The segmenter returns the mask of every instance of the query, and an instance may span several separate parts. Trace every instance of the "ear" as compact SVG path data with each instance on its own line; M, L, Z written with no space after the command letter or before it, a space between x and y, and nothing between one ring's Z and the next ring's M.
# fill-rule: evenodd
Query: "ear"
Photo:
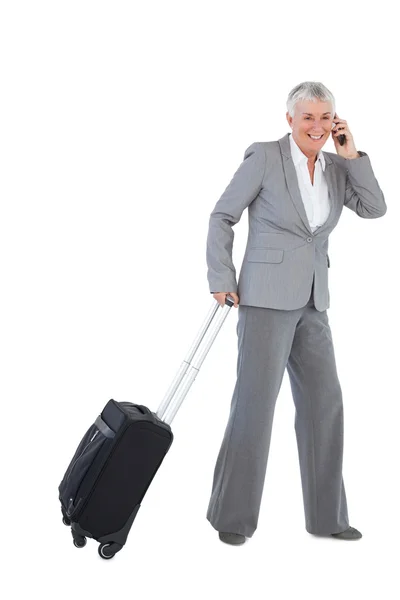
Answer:
M293 128L293 127L292 123L293 119L290 115L288 111L286 113L286 118L290 127Z

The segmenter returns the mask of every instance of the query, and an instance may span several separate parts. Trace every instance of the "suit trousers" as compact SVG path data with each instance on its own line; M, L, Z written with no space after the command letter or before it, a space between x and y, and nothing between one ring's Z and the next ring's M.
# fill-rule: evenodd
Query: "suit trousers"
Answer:
M343 407L341 387L338 378L331 332L326 310L320 313L314 306L312 287L310 299L304 307L293 310L285 310L239 305L237 329L238 342L237 378L233 393L228 422L215 466L211 496L206 517L216 530L252 536L257 527L268 458L274 412L284 373L287 367L295 409L295 426L301 477L306 530L310 533L325 535L343 531L349 527L346 496L342 474L343 444Z

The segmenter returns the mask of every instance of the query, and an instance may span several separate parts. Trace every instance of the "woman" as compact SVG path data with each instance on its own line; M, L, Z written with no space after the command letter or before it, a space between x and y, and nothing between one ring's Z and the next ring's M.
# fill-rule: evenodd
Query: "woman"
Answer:
M362 534L349 523L342 469L343 453L343 406L327 312L329 305L328 274L328 237L338 222L344 205L363 218L379 218L386 213L385 199L373 172L368 154L357 150L347 121L337 116L333 94L321 82L303 82L292 89L288 96L286 118L292 131L277 141L252 143L245 152L244 159L210 215L207 248L208 279L211 292L222 306L228 293L238 308L238 346L237 379L233 394L229 419L215 467L212 490L207 517L223 542L241 544L256 531L267 464L274 411L284 372L287 367L296 412L295 425L302 484L306 529L310 534L331 536L337 539L352 540L361 538ZM247 207L249 214L249 229L247 245L238 281L232 260L233 228ZM337 153L322 152L322 148L331 135ZM345 143L340 145L338 135L345 135Z

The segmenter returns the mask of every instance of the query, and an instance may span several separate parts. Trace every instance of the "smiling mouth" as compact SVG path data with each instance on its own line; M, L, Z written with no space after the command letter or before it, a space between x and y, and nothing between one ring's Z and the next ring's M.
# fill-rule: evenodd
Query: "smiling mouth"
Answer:
M319 136L318 138L316 137L311 137L311 135L309 134L307 134L310 138L311 139L314 141L318 141L322 139L323 137L323 135Z

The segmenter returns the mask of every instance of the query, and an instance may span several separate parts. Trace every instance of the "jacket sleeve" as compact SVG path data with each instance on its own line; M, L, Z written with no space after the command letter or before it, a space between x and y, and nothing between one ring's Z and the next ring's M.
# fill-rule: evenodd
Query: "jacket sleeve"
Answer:
M344 206L352 210L359 216L363 218L378 218L382 216L386 213L387 209L383 193L373 172L369 156L362 151L360 158L350 159L345 159L346 167L346 185Z
M220 198L217 202L210 216L207 240L206 257L208 270L207 274L210 292L237 292L236 272L232 259L232 252L234 236L233 227L240 219L243 212L258 195L261 188L266 166L266 159L264 146L262 142L255 142L246 149L243 160Z

